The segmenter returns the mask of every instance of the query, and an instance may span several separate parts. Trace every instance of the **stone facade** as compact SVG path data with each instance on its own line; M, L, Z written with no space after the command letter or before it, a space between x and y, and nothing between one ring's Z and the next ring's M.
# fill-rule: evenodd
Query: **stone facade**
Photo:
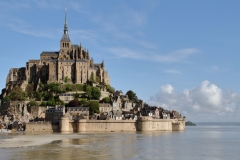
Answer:
M36 89L39 82L44 83L56 82L63 83L83 84L87 82L87 80L92 79L97 80L100 82L105 82L106 84L110 84L110 78L107 71L105 69L104 61L101 63L94 63L94 60L90 56L90 52L86 49L83 48L81 44L77 45L71 43L68 33L68 26L67 21L65 16L64 32L61 40L60 41L60 47L59 51L43 51L40 56L40 59L36 60L30 60L26 63L26 67L18 68L11 68L7 77L6 82L6 89L2 92L3 97L16 85L20 86L24 91L27 84L30 83L34 83Z
M105 113L103 112L108 113L113 110L113 108L111 104L109 103L99 103L99 109L100 113Z

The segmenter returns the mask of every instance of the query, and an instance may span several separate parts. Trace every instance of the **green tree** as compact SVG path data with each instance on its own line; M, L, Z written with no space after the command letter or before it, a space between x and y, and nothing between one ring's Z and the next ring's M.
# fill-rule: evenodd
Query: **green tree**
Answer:
M31 101L27 104L30 106L39 106L39 104L35 101Z
M115 89L109 85L107 85L106 88L109 93L114 93L115 91Z
M72 85L70 84L65 84L65 90L68 91L72 91Z
M10 99L14 101L15 100L24 101L26 98L26 93L22 90L23 89L18 86L17 86L15 87L11 90L9 97L12 98Z
M56 93L61 93L60 84L58 83L48 83L50 84L46 84L44 88L44 92L45 91Z
M70 77L69 79L67 75L65 78L64 76L64 82L66 83L70 82Z
M77 100L79 98L80 94L78 93L74 93L76 94L73 94L74 99Z
M135 94L132 90L130 90L125 94L128 95L128 98L133 101L136 102L138 101L138 97L136 96L136 92Z
M105 103L110 103L110 97L105 97L105 99L104 97L102 101Z
M77 92L78 91L83 91L84 89L83 90L83 85L81 84L75 84Z
M40 105L41 106L46 106L47 104L47 103L43 101Z
M51 99L47 101L47 105L50 106L55 106L56 104L54 100L52 99Z
M84 98L81 98L80 102L79 100L79 105L82 106L87 105L88 101Z
M85 91L89 100L91 100L92 96L92 87L88 85L85 86Z
M95 73L91 72L90 79L90 81L94 82L94 74Z
M92 115L95 113L99 113L99 105L98 101L90 101L89 106L89 114Z
M37 91L35 96L36 100L41 101L42 99L42 93L41 93L38 91Z
M34 96L34 84L28 84L26 87L25 92L26 90L27 95L29 98L33 98Z
M101 92L99 88L97 87L92 87L92 93L91 91L92 97L92 99L96 100L100 100L99 99L101 96Z
M9 102L11 100L10 96L6 96L3 98L3 102Z
M44 100L48 101L49 100L53 98L54 97L52 92L47 91L43 93Z

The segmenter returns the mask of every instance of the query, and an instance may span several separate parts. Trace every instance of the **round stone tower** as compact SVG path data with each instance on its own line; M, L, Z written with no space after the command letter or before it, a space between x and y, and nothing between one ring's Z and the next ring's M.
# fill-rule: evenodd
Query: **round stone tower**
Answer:
M60 132L69 132L69 118L67 117L62 117L60 120L59 127L60 125Z
M86 132L86 119L80 119L76 122L78 122L78 127L77 125L78 129L77 127L78 132Z

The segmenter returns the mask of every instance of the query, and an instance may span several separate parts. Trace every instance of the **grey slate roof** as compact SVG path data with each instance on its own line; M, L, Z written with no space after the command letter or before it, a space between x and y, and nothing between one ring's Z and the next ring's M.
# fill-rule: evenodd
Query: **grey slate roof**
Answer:
M39 62L41 60L29 60L29 62Z
M68 34L63 34L61 41L62 42L71 42Z
M41 57L43 55L48 55L52 56L56 55L56 56L60 53L57 51L44 51L41 53Z
M70 111L89 111L89 107L67 107L67 110Z
M101 66L101 62L99 65L99 63L95 63L94 66Z
M71 44L72 48L76 48L80 47L76 44L72 44L72 46Z

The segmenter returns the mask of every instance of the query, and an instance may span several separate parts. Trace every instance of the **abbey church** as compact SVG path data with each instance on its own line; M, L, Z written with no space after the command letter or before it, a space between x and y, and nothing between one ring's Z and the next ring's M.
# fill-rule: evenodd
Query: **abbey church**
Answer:
M23 91L28 83L33 83L36 87L40 82L43 83L57 82L60 83L67 83L65 82L76 84L83 84L87 82L91 78L99 82L103 82L106 84L110 84L110 78L107 71L105 69L104 62L96 64L92 58L90 58L90 53L80 45L72 44L70 38L68 34L68 26L67 22L66 13L65 14L64 32L60 42L60 51L55 51L47 52L43 51L40 56L40 60L30 60L26 63L26 67L18 68L11 68L7 77L6 82L6 87L5 91L7 92L16 85L20 85Z

